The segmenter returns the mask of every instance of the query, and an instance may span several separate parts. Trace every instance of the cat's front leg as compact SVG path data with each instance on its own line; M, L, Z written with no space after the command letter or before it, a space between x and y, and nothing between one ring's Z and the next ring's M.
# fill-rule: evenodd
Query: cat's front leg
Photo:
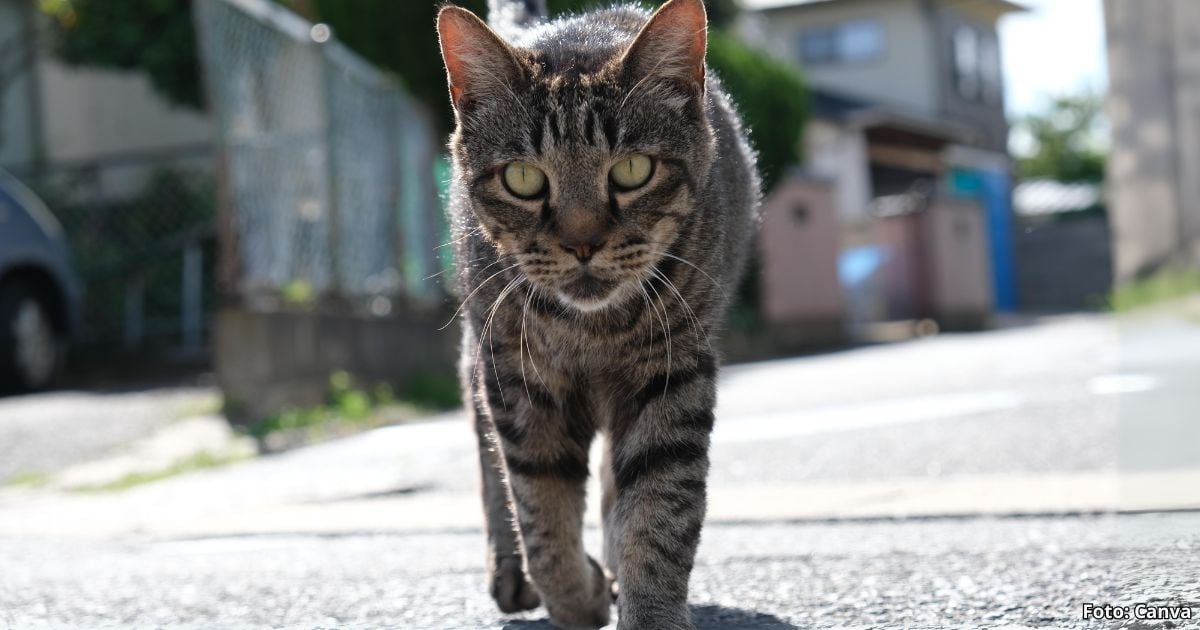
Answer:
M560 402L539 384L504 372L502 367L499 374L487 373L484 378L490 411L500 443L530 578L540 593L552 621L557 627L568 629L598 628L608 624L610 618L611 591L608 579L598 563L585 554L582 542L582 519L585 506L585 484L588 477L588 449L595 432L589 417L565 417Z
M487 538L486 568L489 593L502 612L510 613L537 608L541 604L539 595L527 576L512 513L510 493L505 482L499 442L488 410L486 390L479 376L477 358L471 351L475 346L477 326L468 321L464 325L463 346L466 350L462 359L460 378L465 395L464 404L469 413L477 438L481 477L481 493Z
M715 399L715 360L710 356L701 356L691 363L649 378L635 397L628 413L615 421L611 431L611 471L617 497L606 527L615 527L617 548L608 551L616 557L617 568L619 624L621 630L690 630L693 626L687 602L688 586L706 507L706 480L708 469L708 452Z

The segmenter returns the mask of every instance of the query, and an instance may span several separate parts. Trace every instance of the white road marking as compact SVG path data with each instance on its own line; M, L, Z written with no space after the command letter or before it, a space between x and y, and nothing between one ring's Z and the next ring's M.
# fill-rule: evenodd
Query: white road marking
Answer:
M1147 392L1159 388L1161 384L1161 379L1153 375L1137 374L1110 374L1091 378L1087 384L1088 391L1094 395L1116 395Z
M959 417L1017 408L1023 404L1023 398L1014 391L998 390L898 398L804 409L774 411L749 415L722 415L718 409L718 422L712 438L717 442L740 442L769 440L832 432Z

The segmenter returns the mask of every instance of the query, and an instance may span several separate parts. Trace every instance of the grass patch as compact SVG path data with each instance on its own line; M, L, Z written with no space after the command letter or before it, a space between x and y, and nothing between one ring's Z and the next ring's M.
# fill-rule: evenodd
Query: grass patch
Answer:
M206 451L202 451L175 463L167 468L155 471L138 472L130 473L118 479L105 483L96 485L75 487L70 490L81 492L117 492L181 475L202 470L217 468L241 461L247 457L238 455L217 455Z
M1110 308L1116 312L1128 312L1177 299L1200 292L1200 269L1184 268L1171 268L1159 272L1147 278L1129 283L1119 287L1112 292L1109 301Z
M270 437L289 433L291 442L312 442L334 436L396 423L403 420L453 408L461 404L457 378L422 373L410 379L398 395L388 384L379 384L369 389L358 386L347 372L337 372L330 376L328 403L312 407L289 409L249 426L249 433L272 450Z
M52 478L48 473L40 472L24 472L13 475L5 481L5 485L11 487L38 488L43 487L49 484Z
M199 416L217 415L221 413L224 403L222 396L217 393L201 395L183 402L178 405L176 411L176 417L183 419Z

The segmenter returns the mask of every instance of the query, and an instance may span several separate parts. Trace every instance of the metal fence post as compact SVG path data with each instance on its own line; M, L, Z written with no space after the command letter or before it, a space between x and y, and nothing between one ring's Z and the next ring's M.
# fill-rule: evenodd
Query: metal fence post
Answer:
M144 299L145 279L141 274L137 274L127 280L125 288L123 338L126 349L136 349L142 345L144 338Z
M334 119L335 107L331 73L333 69L324 44L332 40L332 33L327 25L315 25L311 32L311 38L318 51L320 80L322 97L322 120L324 137L325 169L327 180L328 241L331 282L330 290L335 295L341 295L342 283L340 240L341 236L340 224L341 218L339 200L340 196L335 137ZM326 29L323 33L318 29L322 26Z
M180 324L183 349L185 353L194 354L200 352L202 348L203 311L202 302L203 272L203 254L199 242L193 241L184 249L181 282L181 303Z

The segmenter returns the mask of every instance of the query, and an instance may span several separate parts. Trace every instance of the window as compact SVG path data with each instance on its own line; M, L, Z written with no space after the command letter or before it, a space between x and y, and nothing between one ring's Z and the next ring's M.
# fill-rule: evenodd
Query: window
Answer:
M979 62L983 97L984 101L990 105L999 105L1002 99L1002 76L998 44L995 35L985 35L981 42Z
M884 40L882 26L876 21L868 20L847 23L840 28L838 41L839 55L842 60L856 62L872 60L882 55Z
M836 41L836 34L833 30L807 31L801 38L801 58L804 63L814 65L834 62L837 58Z
M852 63L869 62L881 56L884 51L885 38L882 26L877 20L857 20L830 27L804 30L799 37L799 57L804 65L818 65L847 62Z
M959 95L963 98L969 100L977 100L980 95L979 48L979 37L975 29L963 25L955 31L953 38L953 53L955 77L955 82Z
M990 105L998 105L1002 99L1002 77L998 44L994 33L981 33L973 27L961 26L954 31L952 41L953 65L955 86L959 95L966 100L986 103Z

